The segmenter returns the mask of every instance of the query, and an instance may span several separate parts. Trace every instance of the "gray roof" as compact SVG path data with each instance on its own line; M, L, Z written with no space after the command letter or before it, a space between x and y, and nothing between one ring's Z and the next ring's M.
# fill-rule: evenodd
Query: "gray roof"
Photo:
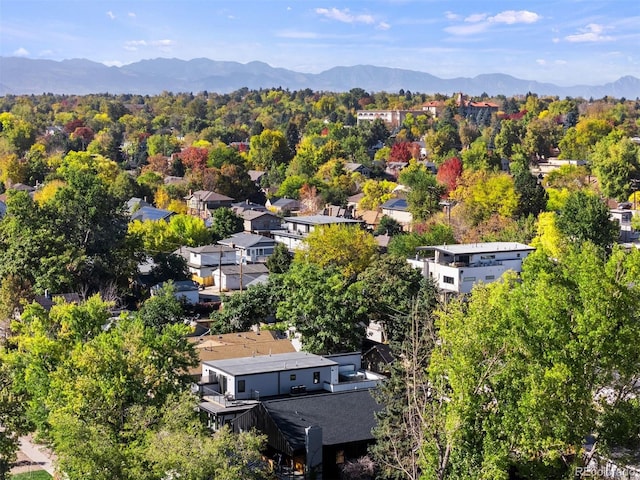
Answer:
M268 211L264 210L262 211L245 209L237 214L245 220L252 220L266 215L271 217L278 218L278 216Z
M242 271L242 274L248 276L255 275L259 275L263 274L268 273L268 269L265 264L259 263L254 264L238 265L223 265L218 269L216 269L216 273L220 268L225 275L239 275Z
M199 190L194 192L186 197L184 197L188 199L194 197L201 201L206 202L211 202L215 201L217 202L224 201L233 201L234 199L230 197L220 194L216 192L204 190Z
M418 247L418 250L434 250L453 255L466 254L492 253L510 251L532 251L536 249L528 245L516 242L487 242L485 243L461 244L448 245L426 246Z
M166 220L175 214L175 212L167 210L159 209L153 207L143 206L131 214L131 220L148 221Z
M338 366L337 362L314 354L303 352L293 352L287 353L230 359L225 360L207 361L203 362L203 364L213 367L223 372L233 376L249 375L298 369L331 366Z
M261 235L242 232L231 236L218 242L222 245L235 245L236 247L247 248L260 244L274 245L275 241L273 239Z
M324 446L331 445L339 445L354 442L373 440L372 428L376 425L375 412L382 410L382 405L377 403L368 389L331 393L262 401L262 405L279 429L286 438L293 451L304 449L305 443L305 428L311 426L318 426L322 428L322 442Z
M288 222L293 223L312 225L327 225L340 223L349 224L357 224L362 223L360 220L350 219L325 215L309 215L307 216L287 217L286 216L284 220Z
M200 254L207 253L211 253L230 252L235 251L235 249L225 245L212 244L196 247L186 247L186 251Z
M382 210L383 209L402 211L408 211L408 205L406 199L402 198L392 198L387 201L381 205Z

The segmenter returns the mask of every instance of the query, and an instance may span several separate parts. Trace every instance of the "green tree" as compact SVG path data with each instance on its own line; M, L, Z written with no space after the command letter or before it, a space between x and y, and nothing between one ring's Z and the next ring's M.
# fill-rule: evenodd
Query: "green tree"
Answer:
M278 274L285 273L290 268L292 261L292 256L286 246L281 243L277 243L272 254L266 259L266 265L271 274Z
M240 478L250 480L266 480L272 477L261 453L266 444L266 436L250 432L232 433L227 425L210 436L196 415L197 399L186 393L179 396L171 397L163 408L158 427L149 433L145 452L145 456L150 465L154 478L170 478L176 474L187 480L199 480L213 478L220 480L235 480Z
M525 217L529 215L537 216L541 212L545 210L549 196L536 177L531 174L528 168L519 168L513 175L515 190L518 196L518 206L516 212L517 217Z
M440 210L439 202L445 191L445 187L438 183L435 176L422 165L414 164L401 171L399 178L399 182L410 189L407 196L408 209L412 214L414 222L421 222L426 220L436 212Z
M401 224L395 219L385 215L384 214L374 232L374 235L386 235L393 236L402 233L403 229Z
M9 478L9 473L13 462L16 458L16 453L19 449L19 436L28 431L28 426L25 414L26 399L24 395L17 392L13 387L13 372L0 356L0 424L2 427L0 430L0 480L5 480Z
M605 451L615 445L627 442L636 434L637 426L630 428L629 419L636 413L635 400L625 393L628 383L637 381L638 363L637 343L624 340L639 334L637 284L639 251L629 255L617 249L608 260L604 260L598 248L588 242L559 260L551 260L543 250L530 255L525 262L521 278L506 275L502 281L475 288L469 299L449 303L440 314L437 322L440 338L431 357L429 375L432 383L441 382L446 385L446 401L439 408L438 417L447 427L443 433L450 452L445 471L447 478L508 478L513 475L535 478L562 478L583 462L583 438L592 434L598 438L597 450ZM443 464L429 454L438 438L427 438L425 444L426 472L434 471ZM610 402L597 396L603 387L611 391ZM620 429L609 428L616 414Z
M616 130L598 142L590 158L592 166L596 175L603 194L608 198L614 198L620 201L627 199L632 191L632 180L640 178L640 149L622 132Z
M334 266L340 270L346 278L352 277L365 270L372 260L373 256L377 250L377 245L373 236L356 225L348 225L334 224L314 229L304 240L304 246L295 252L295 262L302 263L309 263L324 267Z
M560 214L557 218L556 223L559 231L573 244L580 245L587 240L608 251L618 238L619 228L615 221L611 220L609 210L604 202L594 194L583 191L577 191L570 194Z
M280 300L278 281L271 281L271 277L269 283L255 285L242 292L235 292L223 298L221 308L210 316L213 321L211 329L217 333L244 332L256 324L266 321L275 315L277 305Z
M359 307L361 295L356 286L352 286L342 272L333 266L322 267L313 263L294 263L289 271L281 277L281 288L287 293L277 305L276 318L294 328L301 337L303 349L311 353L322 354L338 353L357 350L360 346L364 333L364 325L367 318L366 310Z
M505 120L500 123L500 130L496 135L494 141L496 152L500 157L510 159L516 150L516 147L521 145L524 134L524 130L522 126L519 122L512 120Z
M244 229L243 219L232 211L230 208L220 208L213 211L212 219L211 232L214 238L218 240L226 238L236 233L242 232Z
M287 164L290 159L290 151L284 134L276 130L266 129L258 135L251 136L250 143L249 160L253 168L264 170L268 170L276 165Z
M146 300L138 311L136 315L145 326L161 330L164 326L181 323L186 319L184 305L175 295L175 288L172 282L168 281L155 294Z

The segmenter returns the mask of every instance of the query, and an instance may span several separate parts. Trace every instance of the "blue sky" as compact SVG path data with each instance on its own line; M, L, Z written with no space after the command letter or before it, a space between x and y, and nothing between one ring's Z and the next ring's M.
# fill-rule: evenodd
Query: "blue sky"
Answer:
M245 63L256 60L302 72L317 73L335 66L372 65L423 71L443 78L470 77L485 73L505 73L520 78L566 85L607 83L625 75L640 77L640 2L633 0L598 1L590 0L483 1L397 0L326 1L322 0L110 0L0 0L0 55L57 60L83 58L118 66L144 59L163 57L189 59L202 57Z

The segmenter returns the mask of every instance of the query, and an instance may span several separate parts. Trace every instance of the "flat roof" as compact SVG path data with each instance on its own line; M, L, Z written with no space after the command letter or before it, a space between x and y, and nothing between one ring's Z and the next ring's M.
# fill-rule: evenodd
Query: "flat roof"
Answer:
M484 243L460 244L447 245L425 246L417 247L417 250L432 250L453 255L468 254L489 253L511 251L532 251L536 249L528 245L517 242L486 242Z
M275 354L214 361L205 361L203 364L217 369L223 372L233 376L249 375L262 373L284 371L307 368L331 366L338 366L337 362L317 355L305 352L291 352L289 353Z
M312 225L326 225L342 223L361 223L361 220L350 219L325 215L307 215L309 216L286 217L283 219L288 222L293 223Z

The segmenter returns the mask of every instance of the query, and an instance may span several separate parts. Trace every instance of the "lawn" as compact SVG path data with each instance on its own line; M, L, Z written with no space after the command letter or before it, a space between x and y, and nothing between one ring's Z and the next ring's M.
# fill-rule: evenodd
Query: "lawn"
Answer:
M19 474L13 475L9 478L12 480L48 480L52 478L49 473L43 470L37 470L39 471L21 473Z

